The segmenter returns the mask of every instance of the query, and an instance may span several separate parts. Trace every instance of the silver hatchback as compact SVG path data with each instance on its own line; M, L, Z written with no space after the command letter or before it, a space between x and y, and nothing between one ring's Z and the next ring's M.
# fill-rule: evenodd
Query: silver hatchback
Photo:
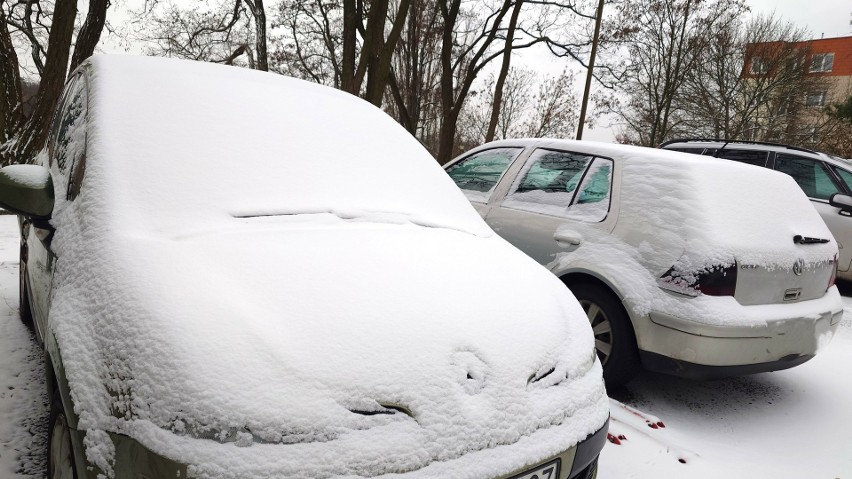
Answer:
M834 284L838 249L833 237L796 183L788 175L710 157L684 161L685 153L619 145L562 140L528 139L493 142L474 149L444 167L481 215L496 232L561 278L582 304L592 324L607 383L611 386L627 383L639 367L694 378L711 378L783 369L808 361L831 339L843 314L840 297Z

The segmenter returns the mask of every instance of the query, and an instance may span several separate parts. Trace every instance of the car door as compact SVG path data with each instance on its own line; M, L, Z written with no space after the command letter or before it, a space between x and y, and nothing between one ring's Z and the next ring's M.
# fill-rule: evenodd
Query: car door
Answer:
M770 153L767 151L742 149L733 149L725 148L720 150L712 148L706 150L704 153L705 156L712 156L733 161L759 166L767 166L767 162L769 154Z
M839 258L838 271L843 272L849 270L852 262L852 217L838 208L831 206L828 201L833 193L846 193L844 189L835 179L824 162L802 156L784 153L777 153L775 159L775 169L791 176L797 182L821 216L837 242L839 250Z
M615 224L615 216L610 214L612 199L612 186L614 163L611 159L573 152L539 148L531 152L516 175L508 176L502 181L511 183L502 197L493 197L490 202L491 207L485 221L500 235L543 265L549 265L561 253L575 250L582 245L583 237L577 226L588 225L610 232Z
M85 163L86 145L87 90L85 76L79 73L70 80L53 121L48 141L47 155L42 157L43 166L49 169L53 183L56 198L73 199L78 192ZM26 269L29 293L36 327L42 339L46 330L53 274L57 258L50 248L55 230L48 221L26 221L21 231L25 234ZM69 176L75 176L76 182L69 181Z

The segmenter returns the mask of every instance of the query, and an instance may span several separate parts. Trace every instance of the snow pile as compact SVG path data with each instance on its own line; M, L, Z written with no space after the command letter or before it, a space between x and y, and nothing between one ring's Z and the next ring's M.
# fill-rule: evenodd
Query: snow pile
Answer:
M87 430L89 459L109 472L113 454L105 432L125 433L156 452L186 464L197 477L289 477L372 476L413 471L412 477L475 477L501 475L564 450L604 424L608 409L590 328L583 311L558 280L491 232L432 158L396 124L377 109L347 94L291 79L232 68L151 58L97 57L92 62L87 166L82 192L72 203L60 195L55 213L57 265L50 327L56 332L82 428Z

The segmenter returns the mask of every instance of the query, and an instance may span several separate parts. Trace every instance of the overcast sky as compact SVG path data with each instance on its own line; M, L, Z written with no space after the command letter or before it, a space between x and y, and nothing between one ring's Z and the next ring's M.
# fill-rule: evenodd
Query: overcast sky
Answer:
M812 38L828 38L852 35L852 26L850 22L852 18L852 3L848 0L747 0L747 4L751 7L753 13L770 13L774 10L780 16L791 21L799 26L808 28L812 34Z
M811 33L811 38L828 38L852 35L852 26L850 22L852 18L852 2L848 0L746 0L747 5L751 8L752 14L770 14L774 11L778 16L792 22L797 26L807 28ZM583 139L609 142L614 141L616 128L599 127L585 132Z
M778 16L791 21L798 26L807 28L811 33L812 38L828 38L852 35L852 1L848 0L746 0L753 14L769 14L774 11ZM120 22L126 18L127 7L137 7L145 0L125 0L112 7L110 22ZM600 127L587 131L583 138L601 141L614 141L614 128L604 128ZM564 67L542 52L546 58L539 61L535 59L539 54L533 54L532 64L542 66L542 73L558 73ZM125 50L107 35L101 46L104 51L115 52ZM138 45L130 51L138 54Z

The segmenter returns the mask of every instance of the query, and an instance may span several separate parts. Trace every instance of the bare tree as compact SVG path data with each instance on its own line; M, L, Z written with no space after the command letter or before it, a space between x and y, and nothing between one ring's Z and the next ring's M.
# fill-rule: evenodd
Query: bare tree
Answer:
M392 57L405 25L411 0L398 0L394 5L388 0L379 0L368 2L361 0L290 0L281 4L277 10L278 18L276 24L285 27L286 35L280 40L282 67L285 71L295 72L299 76L336 87L362 97L379 107L382 103L385 91L390 80Z
M46 141L50 122L63 88L70 65L76 66L90 56L99 40L109 5L109 0L92 0L89 4L89 10L79 34L75 37L75 22L77 18L77 0L62 0L56 3L35 0L27 1L4 0L0 6L0 75L3 79L3 87L0 102L2 127L0 133L0 163L4 164L30 162ZM32 78L39 85L29 113L25 112L22 82L24 76ZM19 52L30 53L32 69L19 61Z
M682 92L688 73L703 62L712 32L733 23L746 8L742 0L652 0L648 1L628 0L618 6L618 14L614 19L615 31L610 33L611 38L622 45L620 61L625 65L621 73L618 91L625 99L610 98L610 103L603 105L622 122L624 130L622 137L632 143L655 145L680 130L682 118L675 101Z
M190 5L167 2L154 2L137 13L136 31L130 34L134 40L149 44L148 54L228 64L242 64L251 68L265 71L269 69L267 27L265 8L262 0L221 0L213 5L203 1L197 1Z
M577 128L579 103L573 89L574 79L574 74L564 70L561 74L546 78L540 85L532 106L531 113L523 126L519 136L536 137L555 137L560 138L571 137Z
M718 138L768 140L783 140L789 128L795 128L793 120L798 112L804 108L805 96L803 92L819 88L825 79L808 74L806 62L810 50L800 42L806 37L806 32L773 16L758 16L746 24L736 22L708 33L708 43L703 53L703 60L688 72L679 101L683 112L683 128L691 135Z
M484 141L489 142L493 140L495 134L503 100L503 88L509 71L512 53L512 48L514 36L517 28L519 14L524 0L517 0L514 5L505 36L505 42L501 66L494 89L492 107L492 111Z
M557 75L538 78L533 70L528 69L510 68L504 84L504 96L495 131L495 139L530 137L556 137L563 138L572 136L578 120L578 101L574 89L574 74L566 70ZM489 127L494 99L495 78L493 74L479 89L473 91L470 100L466 105L459 123L459 146L465 149L483 143ZM537 83L537 92L534 96L529 93L534 90Z
M393 116L413 135L420 139L426 147L431 149L436 142L439 111L439 97L438 86L440 74L440 65L439 58L436 54L441 38L438 3L434 0L412 0L411 10L394 55L388 84L390 99L386 104L387 111Z

